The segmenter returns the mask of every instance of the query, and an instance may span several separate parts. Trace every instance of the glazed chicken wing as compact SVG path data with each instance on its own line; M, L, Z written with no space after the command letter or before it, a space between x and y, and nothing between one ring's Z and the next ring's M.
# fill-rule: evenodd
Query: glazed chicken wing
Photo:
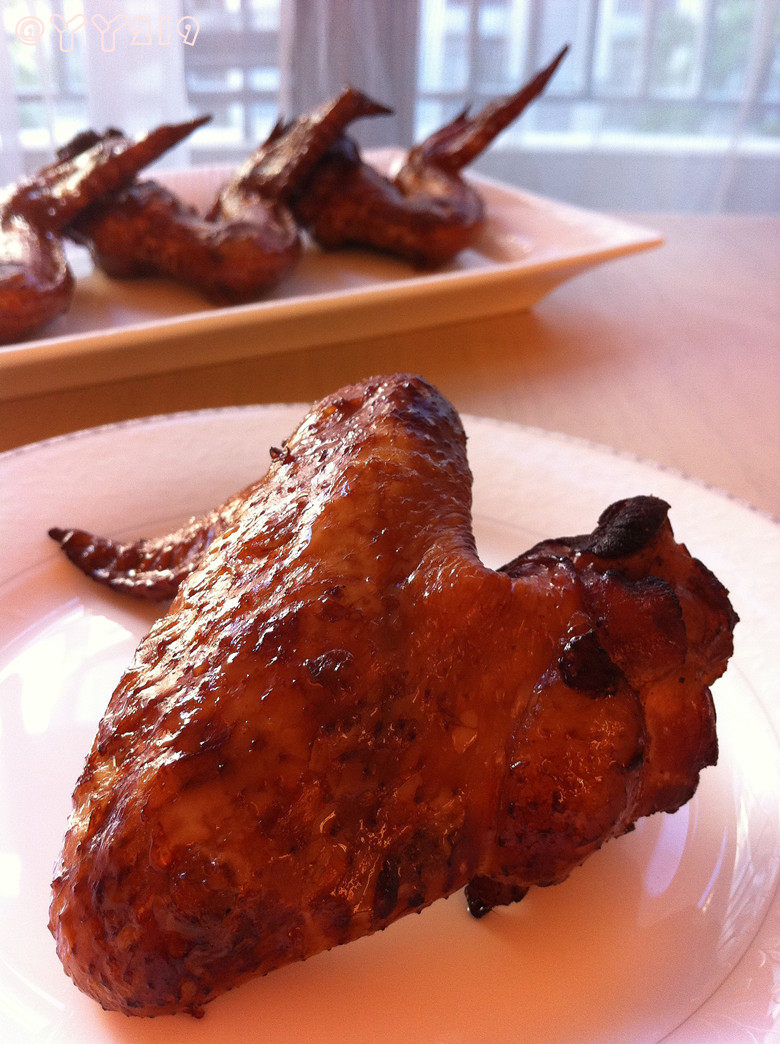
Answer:
M208 117L180 124L160 126L136 142L118 135L116 131L80 137L82 147L75 151L62 151L55 162L43 168L33 177L6 188L0 194L0 344L19 339L49 322L68 309L73 292L74 281L64 253L62 235L64 227L97 200L131 182L136 173L174 146L205 122Z
M300 240L297 226L286 204L291 194L349 123L359 118L389 111L357 90L347 88L336 98L288 127L278 124L267 139L243 162L204 216L155 181L141 181L100 200L67 228L70 237L88 247L97 266L111 276L124 278L154 274L166 275L195 288L217 302L254 300L290 272L300 257ZM78 148L79 140L66 149ZM84 145L89 137L81 135Z
M355 142L343 133L313 169L311 175L294 194L291 203L295 219L326 249L361 246L393 254L418 266L427 267L444 264L471 243L485 219L485 207L479 192L462 177L462 170L479 156L544 90L568 51L568 45L544 68L514 94L496 100L474 115L465 111L409 151L401 168L393 177L386 177L363 160Z
M726 668L735 618L723 586L672 537L664 502L641 496L609 507L591 535L542 543L497 572L479 562L470 528L471 479L460 418L425 381L400 375L348 387L316 404L274 459L266 476L233 501L209 539L203 538L169 611L153 625L111 699L74 795L74 807L53 886L50 925L67 974L105 1007L144 1016L184 1010L200 1015L204 1004L247 978L365 935L466 886L473 914L520 897L529 885L558 882L605 840L626 831L638 816L676 808L694 793L701 768L716 760L715 716L708 687Z

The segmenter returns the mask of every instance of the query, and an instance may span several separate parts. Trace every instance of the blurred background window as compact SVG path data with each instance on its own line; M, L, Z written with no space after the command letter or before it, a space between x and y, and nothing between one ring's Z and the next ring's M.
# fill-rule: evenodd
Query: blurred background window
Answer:
M615 210L768 211L778 210L780 79L777 56L780 10L777 0L323 0L130 0L126 2L3 0L3 32L0 47L0 169L5 181L48 160L53 149L85 126L121 122L131 132L190 112L211 112L214 119L191 140L190 162L236 161L266 135L279 115L304 111L351 82L394 107L396 116L359 125L355 133L364 145L406 144L431 132L464 108L514 90L568 41L572 50L544 96L475 164L476 169L531 190L584 205ZM94 16L118 20L113 51L104 52L109 35L91 24Z

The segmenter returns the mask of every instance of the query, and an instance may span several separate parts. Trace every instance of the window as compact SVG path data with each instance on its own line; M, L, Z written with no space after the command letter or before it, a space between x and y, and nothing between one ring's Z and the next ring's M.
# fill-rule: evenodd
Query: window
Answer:
M266 136L278 117L280 80L279 61L280 0L222 0L218 4L208 0L186 0L184 12L197 19L199 27L198 44L185 51L185 79L187 96L193 111L212 113L212 123L201 132L200 140L205 145L232 146L243 151Z
M773 65L774 39L780 27L767 25L775 5L746 0L665 0L649 4L636 0L550 0L544 3L513 0L449 4L440 0L424 0L421 33L421 64L417 124L418 134L425 134L460 108L468 95L478 104L492 94L511 91L516 83L551 57L564 39L573 42L572 53L545 95L503 139L504 148L545 134L570 135L571 142L616 143L620 137L655 138L700 137L702 147L728 144L738 121L743 120L741 147L770 145L778 133L780 78L776 59ZM452 7L457 8L459 32L457 59L461 82L448 73L447 57L454 53L449 26Z
M165 8L198 24L195 45L181 47L180 73L166 66L164 78L184 108L213 114L213 121L192 139L190 158L204 162L239 158L267 134L279 114L280 99L322 97L321 83L353 81L399 109L400 120L371 126L372 135L422 138L465 106L514 90L568 40L573 47L544 96L496 143L479 166L498 176L590 205L688 208L777 206L776 162L780 149L780 68L777 57L780 16L775 0L394 0L393 33L388 33L388 0L364 0L357 6L334 0L165 0ZM0 48L0 133L4 174L23 163L30 169L43 162L53 148L90 122L95 82L88 73L98 47L84 29L72 33L68 49L49 25L51 15L67 21L89 8L90 0L6 0L2 13L8 62L5 74ZM617 194L602 174L609 156L619 158L624 180L633 178L634 195ZM293 11L306 24L306 56L285 43L285 19ZM117 46L116 69L129 53L128 40ZM380 65L385 79L367 83ZM365 25L350 21L355 10L361 11ZM326 59L332 65L327 78L321 67ZM137 10L146 0L127 0ZM116 93L129 87L118 78ZM160 47L157 61L170 60ZM651 156L652 174L642 167ZM34 41L36 25L46 30ZM34 33L25 42L23 28ZM547 165L546 180L537 176Z
M21 147L26 151L37 153L51 148L53 142L60 143L67 140L84 127L86 90L84 80L84 34L74 33L68 51L41 39L38 44L22 41L35 39L39 24L25 0L6 0L3 9L3 24L10 54L9 70L13 78L13 89L16 99L16 130ZM68 22L80 9L80 5L70 0L55 0L47 7L51 14ZM3 148L7 147L4 135Z

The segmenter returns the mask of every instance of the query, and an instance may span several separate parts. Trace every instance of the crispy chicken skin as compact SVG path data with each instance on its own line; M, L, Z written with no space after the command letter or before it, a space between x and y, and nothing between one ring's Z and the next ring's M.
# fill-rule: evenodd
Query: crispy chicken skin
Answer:
M153 602L165 601L173 598L182 582L199 564L205 550L217 535L221 534L240 510L253 491L253 486L237 494L218 508L202 516L194 517L173 533L155 539L144 539L127 544L74 529L51 528L48 535L57 542L70 560L95 581L104 584L117 592Z
M643 496L611 506L590 536L545 542L498 571L485 568L476 555L470 520L471 481L460 418L440 395L420 378L398 375L347 387L314 406L261 480L241 496L182 584L168 612L154 624L113 695L74 795L74 808L53 885L50 925L67 974L106 1008L147 1016L184 1010L199 1015L204 1004L247 978L368 934L465 886L473 914L520 897L529 884L560 881L589 853L651 811L677 808L696 788L700 770L718 756L710 685L725 669L735 617L722 585L673 538L663 501Z

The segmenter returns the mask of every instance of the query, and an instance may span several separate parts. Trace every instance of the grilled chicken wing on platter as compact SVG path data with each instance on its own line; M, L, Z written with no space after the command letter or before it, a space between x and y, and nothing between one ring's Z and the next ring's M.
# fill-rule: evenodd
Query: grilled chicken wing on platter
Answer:
M294 269L301 252L299 230L286 204L295 189L352 120L389 111L354 89L346 88L338 97L286 128L278 124L267 139L243 162L220 192L205 216L153 180L136 181L121 191L104 197L67 227L69 236L89 249L96 266L112 277L125 278L155 274L166 275L192 286L217 302L237 302L255 299Z
M153 626L111 698L81 777L53 886L50 923L67 974L106 1008L144 1016L180 1011L200 1014L209 1000L247 979L375 931L464 887L474 915L519 898L530 885L559 882L590 853L645 814L676 809L695 792L700 771L718 757L711 685L727 666L735 617L722 584L673 537L664 501L644 495L609 506L589 535L545 541L496 572L479 562L470 528L471 479L460 418L442 396L420 378L398 375L344 388L316 404L272 460L268 473L199 529L197 521L168 543L172 558L189 541L185 567L169 576L173 604ZM98 569L121 571L108 545Z
M0 344L16 340L39 328L67 310L73 294L74 280L65 256L62 239L65 226L99 199L127 185L139 171L181 141L206 121L207 117L179 124L160 126L135 142L112 131L82 139L83 146L75 151L63 151L55 162L43 168L33 177L4 189L0 194Z
M392 254L422 268L445 264L472 242L485 220L485 204L480 194L461 174L544 90L568 52L568 46L514 94L495 100L473 116L467 110L409 150L401 167L391 179L364 161L355 142L343 133L314 167L307 180L292 195L291 205L296 219L324 249L360 246Z

